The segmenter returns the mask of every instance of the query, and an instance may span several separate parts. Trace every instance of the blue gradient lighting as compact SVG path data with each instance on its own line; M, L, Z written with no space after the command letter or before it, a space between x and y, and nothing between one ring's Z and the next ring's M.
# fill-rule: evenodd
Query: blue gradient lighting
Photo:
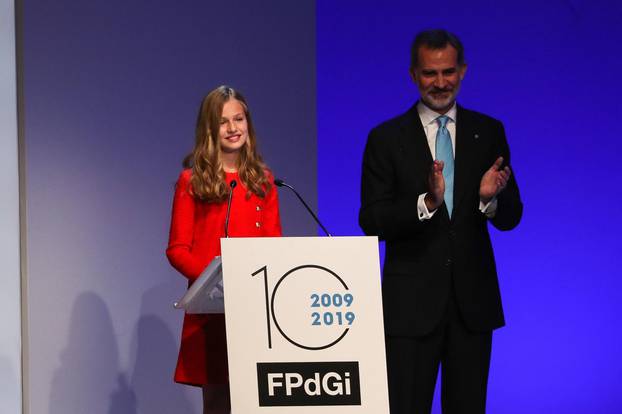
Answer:
M357 224L361 158L368 131L382 121L408 110L418 95L407 73L410 42L417 31L440 26L456 33L465 44L468 69L459 98L460 104L503 120L512 152L512 162L526 210L519 228L509 233L492 232L508 326L495 332L489 384L488 412L509 414L542 413L622 413L622 373L620 316L622 279L619 248L622 170L619 165L622 134L621 86L622 70L622 5L615 1L568 1L534 2L446 1L441 4L407 1L378 2L317 0L318 127L318 205L324 222L337 236L362 234ZM434 412L441 412L436 402Z

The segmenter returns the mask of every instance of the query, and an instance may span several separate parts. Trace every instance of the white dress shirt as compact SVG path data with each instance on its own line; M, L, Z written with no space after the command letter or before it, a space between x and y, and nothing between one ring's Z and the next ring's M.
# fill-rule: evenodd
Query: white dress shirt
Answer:
M417 105L417 109L426 137L429 148L433 159L436 159L435 153L436 137L439 127L436 120L441 114L434 111L428 107L420 100ZM456 137L457 107L455 101L453 105L445 115L449 118L446 127L449 133L452 144L452 148L455 160L456 150ZM429 211L425 203L427 192L419 195L417 204L418 216L421 221L429 219L435 214L437 210ZM480 200L479 210L489 218L494 217L497 207L497 201L495 197L492 200L485 204Z

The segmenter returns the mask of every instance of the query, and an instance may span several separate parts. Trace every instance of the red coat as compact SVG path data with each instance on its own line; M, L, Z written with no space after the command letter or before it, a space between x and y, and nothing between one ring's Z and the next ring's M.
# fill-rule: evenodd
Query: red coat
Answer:
M188 192L192 170L187 169L181 173L176 185L173 207L169 241L166 253L171 265L189 279L189 285L195 280L214 257L220 254L220 238L224 237L224 225L227 206L227 202L209 203L197 200ZM195 315L185 314L180 349L175 376L176 382L199 386L210 384L226 384L228 380L225 332L224 327L224 315ZM281 236L277 191L274 185L263 199L251 193L250 199L246 197L247 190L238 177L237 173L226 173L227 184L235 178L238 185L234 188L230 216L229 237L248 237Z

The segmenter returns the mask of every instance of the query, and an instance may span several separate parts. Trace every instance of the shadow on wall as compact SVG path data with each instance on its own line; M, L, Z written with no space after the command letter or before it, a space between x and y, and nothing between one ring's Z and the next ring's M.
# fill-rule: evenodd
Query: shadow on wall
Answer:
M143 294L141 302L140 315L132 344L132 348L136 353L132 359L134 363L131 385L137 397L137 403L140 413L193 413L193 406L185 394L185 386L174 383L173 378L178 352L178 345L172 332L168 328L167 324L155 313L161 313L163 306L173 312L181 312L172 309L173 298L171 293L179 290L179 281L175 281L158 285L148 290ZM200 393L200 389L196 389L196 393Z
M136 406L136 396L134 390L129 387L125 375L119 374L118 378L117 389L113 391L110 397L110 403L108 411L108 414L134 414L138 413Z
M49 414L132 414L177 413L182 414L194 412L191 403L184 394L183 387L173 383L172 376L177 353L177 346L173 335L162 320L155 315L143 313L150 298L161 307L163 298L170 299L170 284L164 284L145 292L141 306L141 315L136 326L132 347L135 351L134 366L130 382L125 371L121 369L118 346L109 310L102 298L92 292L80 293L73 306L67 344L61 354L59 367L55 370L52 381Z
M119 377L124 375L119 372L119 352L109 311L103 300L91 291L79 295L74 303L71 315L67 344L60 356L60 365L55 371L52 379L49 414L88 413L106 413L110 396L117 385ZM136 413L136 408L132 407L120 409L114 413L123 414Z

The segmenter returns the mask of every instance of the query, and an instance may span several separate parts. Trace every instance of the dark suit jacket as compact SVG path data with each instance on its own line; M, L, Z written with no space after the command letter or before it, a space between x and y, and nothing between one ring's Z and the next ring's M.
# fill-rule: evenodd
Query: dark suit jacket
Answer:
M503 125L494 118L457 106L453 216L450 220L444 203L430 220L419 221L417 211L417 200L419 195L428 191L428 175L433 161L415 104L409 111L374 128L369 134L363 161L359 223L366 235L377 235L387 243L383 279L383 302L386 334L400 336L420 336L431 332L441 320L453 284L457 303L467 327L474 331L488 331L505 325L493 252L487 226L488 218L479 211L479 188L481 177L500 155L508 164L510 156ZM498 206L495 217L489 221L498 229L510 230L519 223L522 213L522 203L513 173L507 185L498 196Z

